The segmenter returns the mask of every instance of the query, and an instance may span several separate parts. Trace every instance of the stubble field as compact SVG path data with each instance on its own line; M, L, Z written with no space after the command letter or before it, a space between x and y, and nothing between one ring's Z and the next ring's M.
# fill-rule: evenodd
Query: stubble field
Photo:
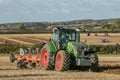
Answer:
M6 35L8 34L2 34L4 35L0 35L0 44L4 44L5 40L6 41L9 43L14 44L18 43L23 44L37 44L43 41L45 41L49 40L52 36L52 34L10 34ZM91 36L87 36L87 34L81 34L81 41L85 41L86 40L88 45L115 45L116 43L120 44L120 34L118 33L119 34L114 33L116 34L112 33L108 35L110 36L106 36L102 33L100 34L97 35L99 36L95 36L95 34L91 34ZM106 39L110 41L107 43L103 43L102 44L101 39Z

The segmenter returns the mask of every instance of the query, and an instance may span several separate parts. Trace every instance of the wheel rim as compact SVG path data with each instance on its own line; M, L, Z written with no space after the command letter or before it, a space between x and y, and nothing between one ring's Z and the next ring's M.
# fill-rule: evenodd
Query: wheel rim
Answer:
M62 66L62 58L60 54L57 56L57 68L61 68Z
M47 64L48 60L48 54L47 50L44 49L42 52L42 59L41 63L42 61L42 65L44 68Z

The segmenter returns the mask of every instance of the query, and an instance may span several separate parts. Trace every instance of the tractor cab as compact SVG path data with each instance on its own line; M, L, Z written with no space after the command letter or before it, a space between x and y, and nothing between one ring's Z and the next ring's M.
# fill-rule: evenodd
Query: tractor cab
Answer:
M72 42L80 42L80 37L79 33L80 35L79 29L73 29L59 28L54 28L53 30L53 34L52 39L57 47L57 49L65 49L67 45L67 44L69 41Z

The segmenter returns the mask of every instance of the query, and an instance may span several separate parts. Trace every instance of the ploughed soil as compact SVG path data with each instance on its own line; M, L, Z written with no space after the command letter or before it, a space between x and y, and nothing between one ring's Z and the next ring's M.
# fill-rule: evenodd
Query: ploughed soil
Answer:
M120 58L118 57L99 57L99 72L92 72L89 70L84 69L80 70L70 70L63 72L58 72L54 70L50 71L41 70L39 67L33 69L33 68L20 69L16 68L16 62L12 63L10 63L9 58L10 57L0 57L0 80L120 80Z

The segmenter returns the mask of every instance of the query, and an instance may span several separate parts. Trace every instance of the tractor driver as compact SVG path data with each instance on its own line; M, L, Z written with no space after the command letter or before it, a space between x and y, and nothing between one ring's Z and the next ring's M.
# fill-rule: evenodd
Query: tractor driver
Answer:
M62 38L62 46L65 47L70 38L69 39L69 34L65 33L63 33Z
M62 39L63 43L67 43L69 40L69 35L65 33L64 33L62 37Z

